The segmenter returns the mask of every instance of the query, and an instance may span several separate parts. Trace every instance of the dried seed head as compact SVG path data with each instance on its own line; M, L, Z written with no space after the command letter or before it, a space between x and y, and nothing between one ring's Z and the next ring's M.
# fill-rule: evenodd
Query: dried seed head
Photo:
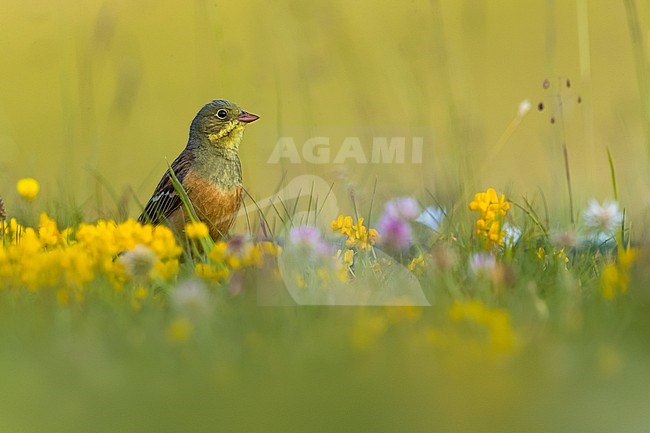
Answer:
M128 275L133 278L147 278L152 270L153 270L157 259L156 253L148 247L138 243L134 248L125 252L120 255L119 260Z
M545 79L543 83L543 87L544 89L548 89L550 86L550 81L547 79Z
M0 220L5 220L6 218L6 212L4 204L2 197L0 197Z
M550 119L550 123L553 124L555 123L555 118L553 115Z
M569 88L571 87L571 83L570 79L567 78L566 83L566 87Z
M538 107L537 107L539 111L543 111L544 107L544 106L543 102L539 102Z
M578 237L576 233L572 231L559 231L551 234L551 241L555 247L560 248L574 248L578 246L579 242Z
M524 117L530 110L531 109L531 105L530 100L526 99L522 101L521 101L518 107L518 111L517 115L520 117Z

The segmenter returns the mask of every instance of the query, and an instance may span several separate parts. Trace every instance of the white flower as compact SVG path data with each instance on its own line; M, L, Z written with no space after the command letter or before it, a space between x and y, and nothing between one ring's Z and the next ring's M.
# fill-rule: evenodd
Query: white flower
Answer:
M507 246L514 246L518 241L520 237L522 232L520 228L509 223L505 223L503 226L503 230L505 231L504 241Z
M619 208L618 202L612 201L606 201L601 205L596 199L590 200L587 208L583 214L584 226L591 232L600 235L612 235L620 226L623 219L623 215Z
M531 108L531 104L529 100L525 99L526 100L521 101L518 107L518 114L517 112L518 117L523 117L529 112Z
M200 280L194 279L190 279L177 286L170 296L172 305L178 310L190 313L199 314L205 314L209 312L211 308L211 300L210 295L205 286Z
M148 277L153 269L157 259L155 252L148 247L138 243L133 249L125 252L119 256L119 261L124 267L127 274L133 278L144 278Z
M469 267L470 271L474 274L479 274L483 272L490 271L494 269L496 265L496 259L494 255L490 253L475 253L469 256Z
M552 233L551 240L554 245L559 248L574 248L579 245L579 240L578 236L575 232L571 231L567 231L561 232L562 231L557 231Z
M440 208L432 206L429 206L414 220L430 228L435 231L438 231L441 223L445 216L445 209Z

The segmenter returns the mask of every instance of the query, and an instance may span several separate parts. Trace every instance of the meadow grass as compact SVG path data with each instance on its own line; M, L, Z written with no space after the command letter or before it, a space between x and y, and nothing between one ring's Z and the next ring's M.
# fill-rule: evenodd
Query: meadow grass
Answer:
M0 267L3 284L0 306L0 378L4 390L2 429L71 430L107 429L170 430L222 429L251 430L372 429L392 430L597 429L637 428L647 421L641 402L648 384L642 372L648 360L648 309L650 305L643 283L646 272L641 250L629 246L629 233L587 236L587 219L575 233L555 233L535 202L516 205L487 191L436 221L434 228L407 218L413 241L405 251L391 251L384 234L361 230L356 217L332 222L316 239L333 247L324 253L309 238L291 231L295 226L261 242L239 237L201 247L205 232L188 230L183 253L164 228L142 227L134 223L77 225L70 230L59 229L54 221L41 216L35 232L6 221ZM477 220L491 220L519 227L518 235L478 230ZM402 198L378 212L377 227L395 209L402 213L417 201ZM400 290L415 283L431 306L419 306ZM495 216L481 210L481 202L498 206ZM351 264L334 250L353 251ZM35 203L24 203L26 212L39 213ZM300 283L292 282L293 271L300 271ZM280 220L280 227L292 224L289 217ZM367 293L389 295L369 299ZM400 272L411 276L398 281Z

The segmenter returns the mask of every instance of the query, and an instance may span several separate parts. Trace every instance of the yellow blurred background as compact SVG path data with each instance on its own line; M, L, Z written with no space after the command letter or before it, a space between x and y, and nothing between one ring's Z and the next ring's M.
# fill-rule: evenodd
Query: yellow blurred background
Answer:
M59 2L3 0L0 11L0 193L10 204L16 180L27 175L40 180L45 201L73 197L89 216L115 215L116 203L110 196L129 197L131 189L140 202L147 200L162 172L185 145L189 123L202 104L223 97L262 117L247 129L241 149L246 187L254 198L266 197L297 174L315 174L334 184L340 206L351 207L346 191L353 186L359 200L366 202L377 180L377 201L396 195L414 195L426 203L430 193L448 203L468 202L472 192L493 186L517 200L525 193L532 197L542 191L560 223L568 223L562 139L568 146L576 209L582 208L591 196L603 200L613 196L606 148L610 149L617 171L620 201L638 221L648 210L649 176L642 101L635 63L640 53L650 58L650 2L636 1L636 16L644 42L635 53L625 2L593 1L315 1L109 1ZM280 136L310 137L328 135L334 156L344 136L359 136L365 148L375 134L403 134L425 130L422 164L288 164L271 164L267 162ZM528 99L532 105L529 114L513 124L520 103ZM129 216L138 216L138 203L130 200ZM543 80L550 79L550 89L542 89Z

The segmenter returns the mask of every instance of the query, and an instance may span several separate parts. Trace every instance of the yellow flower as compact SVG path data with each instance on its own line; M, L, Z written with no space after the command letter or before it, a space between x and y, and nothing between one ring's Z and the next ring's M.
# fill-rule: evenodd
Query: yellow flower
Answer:
M177 274L179 265L178 260L182 250L177 244L171 231L165 227L142 226L131 219L119 225L112 221L99 221L95 224L81 224L75 232L71 227L60 231L55 220L42 213L38 230L30 227L22 227L13 219L1 228L5 242L0 248L0 282L3 286L24 287L34 290L45 288L57 288L57 301L63 305L71 301L82 302L85 296L85 286L99 277L105 277L118 292L129 277L141 281L151 279L170 279Z
M618 256L619 264L623 269L628 270L632 265L636 259L637 254L637 250L633 248L628 248L619 252Z
M387 318L384 314L369 312L372 310L360 310L356 318L355 323L351 332L351 339L353 347L358 350L369 350L375 348L381 337L386 331L388 327L388 322Z
M463 302L456 301L449 309L449 315L452 320L456 322L466 322L473 323L482 327L488 331L490 349L497 353L510 353L517 347L517 337L510 323L510 316L507 311L500 309L487 307L479 300L470 300Z
M226 281L236 270L254 266L262 266L267 257L279 254L282 248L270 242L262 242L255 244L244 238L240 237L231 239L227 242L220 241L216 242L208 254L208 263L198 263L195 267L195 273L202 278L218 281Z
M337 219L332 222L331 227L333 231L339 231L341 234L348 235L351 233L353 222L352 216L343 216L341 213L337 218Z
M241 267L242 265L242 261L239 257L230 255L226 260L227 265L231 268L233 269L237 269Z
M186 341L192 336L194 328L191 322L188 319L180 317L182 318L175 318L170 324L167 329L167 337L170 342L175 343L181 343Z
M306 282L304 276L300 273L296 272L295 275L295 282L297 287L301 289L305 288L306 286Z
M620 275L618 267L615 264L611 263L604 266L601 275L601 284L602 294L605 299L610 300L614 299L616 295L618 287L620 286Z
M38 228L39 237L43 245L43 246L50 247L60 244L65 246L69 236L73 230L69 228L59 231L56 221L50 218L46 213L42 213L40 216L39 230Z
M354 250L348 249L346 249L344 253L340 248L337 252L336 256L337 258L341 258L342 256L343 262L344 264L349 267L353 265L354 259Z
M482 215L490 215L492 220L497 212L501 216L505 216L510 204L506 201L504 193L499 196L493 188L488 188L486 192L476 193L474 199L470 204L470 209L476 211L480 211Z
M370 250L377 240L378 236L378 232L374 229L368 229L364 224L364 218L359 218L356 223L351 216L343 216L341 213L331 224L332 229L339 232L347 237L345 244L347 248L359 248L363 250Z
M208 255L209 259L214 262L219 262L223 261L226 255L227 247L227 242L220 241L215 243L214 247L213 247Z
M341 267L335 271L336 276L339 281L345 283L349 281L349 274L346 268L345 267Z
M173 260L159 261L156 263L155 268L156 275L164 280L169 280L173 278L178 272L179 268L179 263L177 259L171 259Z
M418 257L413 258L409 265L408 264L408 269L412 271L417 275L422 275L426 266L425 263L423 255L420 254Z
M178 258L182 252L182 248L177 244L176 239L172 231L166 226L159 225L154 227L150 247L157 254L160 259Z
M631 267L636 258L637 250L630 248L618 252L618 263L609 263L604 266L601 275L601 288L603 297L607 300L611 300L615 298L618 293L625 294L628 290L630 278L629 273Z
M38 181L32 178L23 178L18 181L16 186L18 194L26 200L29 201L33 200L37 196L40 187Z
M488 231L488 236L489 240L495 243L499 243L501 236L502 238L502 233L500 230L500 225L498 221L494 221L490 226L489 230Z
M199 239L207 237L209 233L209 230L206 224L202 222L190 222L185 227L185 231L189 239Z
M200 277L205 279L209 279L210 278L212 269L210 265L205 263L197 263L195 266L195 274Z
M142 286L138 286L133 292L131 299L131 306L133 310L138 311L142 308L142 303L148 296L148 291L146 287Z
M217 264L216 266L212 266L206 263L197 263L195 266L195 271L196 275L206 280L213 280L219 282L225 280L229 277L230 273L227 267Z
M247 260L249 262L253 265L260 267L265 264L266 260L270 260L272 257L277 256L281 253L282 247L271 242L266 241L262 241L255 244L248 255Z
M330 282L330 274L327 270L323 268L319 268L316 274L321 284L326 284Z
M263 241L255 244L255 249L259 251L260 254L274 256L278 255L282 251L282 247L271 242L267 241Z
M506 233L502 228L502 220L506 215L511 205L507 202L504 193L499 196L493 188L488 188L487 192L476 193L474 199L469 205L470 210L479 212L480 214L475 225L477 235L484 240L485 245L488 249L495 245L503 245Z
M555 256L566 264L568 264L570 260L566 254L565 249L566 248L561 248L560 250L556 252Z
M352 250L346 250L343 256L344 260L344 264L345 262L348 266L352 266L353 265L354 255L354 251Z

